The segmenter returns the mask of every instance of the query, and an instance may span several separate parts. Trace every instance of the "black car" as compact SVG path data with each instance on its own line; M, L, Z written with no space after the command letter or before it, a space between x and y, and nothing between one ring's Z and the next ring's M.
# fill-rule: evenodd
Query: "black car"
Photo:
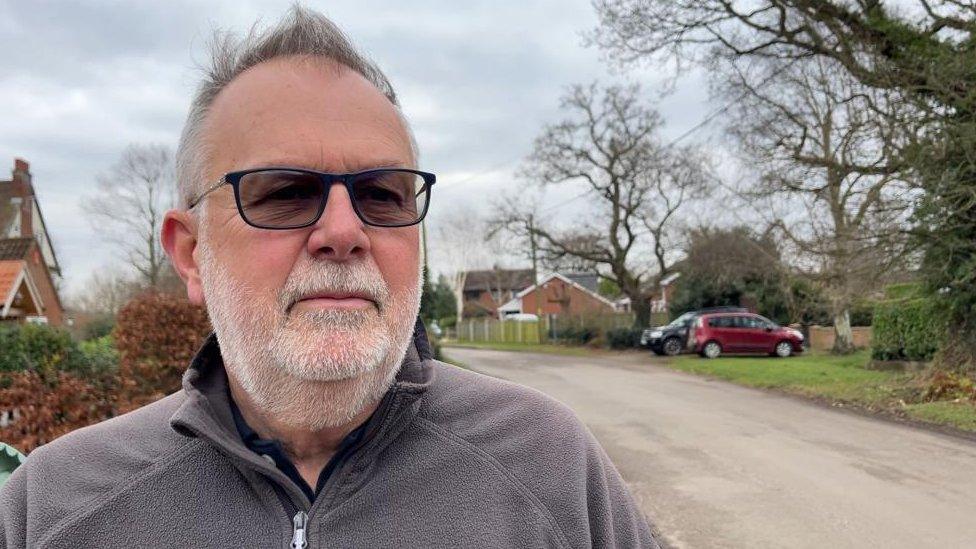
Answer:
M642 346L650 348L657 355L675 356L688 349L688 338L691 326L699 315L708 313L727 312L748 312L747 308L737 307L711 307L684 313L667 325L643 330L640 342Z

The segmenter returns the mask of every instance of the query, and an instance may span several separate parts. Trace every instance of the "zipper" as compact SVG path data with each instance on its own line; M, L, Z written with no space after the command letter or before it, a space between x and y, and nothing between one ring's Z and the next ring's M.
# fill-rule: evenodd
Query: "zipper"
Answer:
M306 530L308 515L303 511L299 511L293 518L293 535L290 547L293 549L305 549L307 546Z

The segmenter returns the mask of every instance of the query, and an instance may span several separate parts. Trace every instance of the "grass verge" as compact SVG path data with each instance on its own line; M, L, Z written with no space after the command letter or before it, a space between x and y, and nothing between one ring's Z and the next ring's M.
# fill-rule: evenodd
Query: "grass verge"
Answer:
M966 402L918 402L924 383L917 374L868 370L862 367L869 359L869 353L864 351L844 356L810 353L785 359L762 357L723 357L711 360L702 359L696 356L681 356L667 362L668 367L691 373L709 376L752 387L774 389L834 404L839 404L972 432L976 432L976 406Z
M606 351L575 346L569 346L546 344L514 343L494 343L472 342L457 343L449 342L442 342L443 347L446 349L453 347L497 350L502 351L525 352L542 353L573 356L591 356L599 354L606 353Z

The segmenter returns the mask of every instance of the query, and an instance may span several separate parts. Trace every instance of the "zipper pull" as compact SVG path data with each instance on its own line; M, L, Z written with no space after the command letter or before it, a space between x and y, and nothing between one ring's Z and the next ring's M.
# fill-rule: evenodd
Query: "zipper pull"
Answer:
M307 547L306 529L307 523L307 515L304 511L300 511L293 517L293 537L291 543L291 549L303 549Z

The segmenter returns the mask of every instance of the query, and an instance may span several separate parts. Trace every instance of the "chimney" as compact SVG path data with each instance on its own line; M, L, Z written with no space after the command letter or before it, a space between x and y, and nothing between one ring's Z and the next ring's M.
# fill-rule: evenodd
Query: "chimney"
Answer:
M33 209L34 193L29 168L29 164L25 159L15 158L12 181L13 186L14 196L20 198L21 218L21 236L33 236Z

